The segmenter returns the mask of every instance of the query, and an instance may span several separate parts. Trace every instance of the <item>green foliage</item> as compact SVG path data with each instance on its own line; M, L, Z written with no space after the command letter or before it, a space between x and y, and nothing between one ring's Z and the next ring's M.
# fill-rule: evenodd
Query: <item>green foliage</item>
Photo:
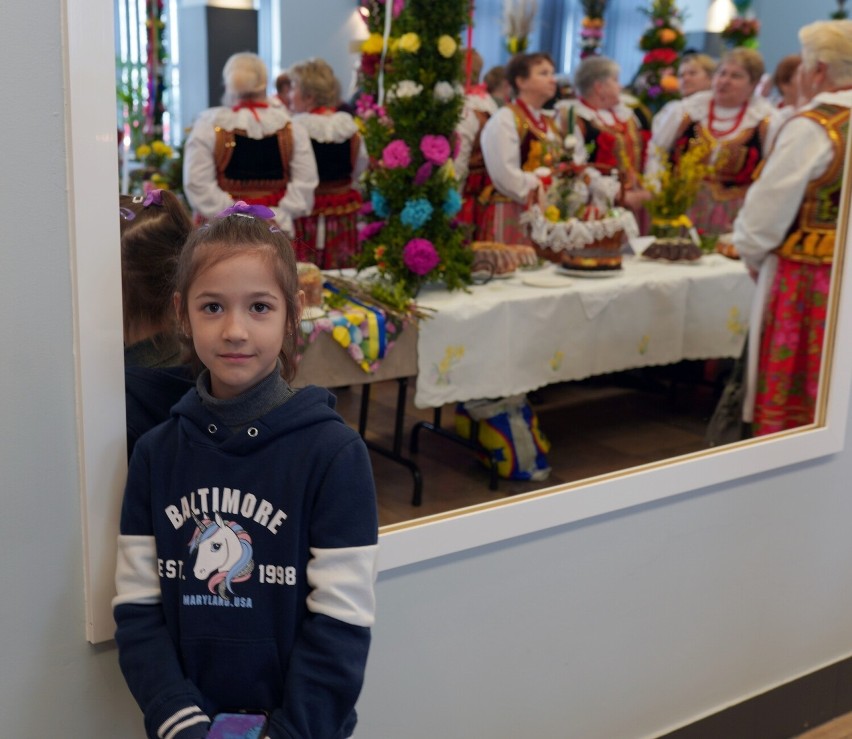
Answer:
M453 224L451 206L457 186L451 162L430 165L421 148L424 136L443 137L450 145L462 110L460 32L467 19L468 0L387 0L387 7L403 7L393 22L389 42L385 51L383 82L385 98L379 106L379 78L386 5L378 0L361 1L371 11L367 22L370 35L363 47L359 76L361 95L356 104L359 121L371 163L365 178L367 200L378 200L387 207L366 216L368 228L380 229L363 242L359 267L376 266L387 284L376 288L388 302L403 303L415 295L423 282L441 280L451 289L463 288L470 283L470 253L464 244L464 232ZM438 256L437 264L425 274L418 274L404 261L403 250L412 239L423 239L431 243ZM423 199L431 205L431 216L424 223L405 223L401 217L406 204ZM385 161L383 154L391 142L404 142L410 160L404 164Z

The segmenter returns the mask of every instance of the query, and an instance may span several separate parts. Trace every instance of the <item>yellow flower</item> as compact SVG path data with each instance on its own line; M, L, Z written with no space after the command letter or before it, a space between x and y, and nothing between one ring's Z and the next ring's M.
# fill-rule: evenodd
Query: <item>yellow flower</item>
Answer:
M362 44L361 51L365 54L381 54L384 44L382 35L377 33L372 33Z
M560 219L560 212L558 207L554 205L549 205L545 210L544 214L546 219L552 222L558 222Z
M334 326L332 333L334 340L344 348L347 348L351 342L351 337L347 328L343 326Z
M150 146L146 144L143 144L136 148L136 155L138 159L143 159L151 154L152 150Z
M450 36L445 34L438 39L438 52L445 58L451 58L456 53L457 47L456 41Z
M417 53L421 45L420 37L416 33L411 32L401 35L398 41L398 48L402 51L410 53Z
M454 165L452 159L448 159L445 164L441 166L440 171L442 177L446 180L454 179L456 176Z
M164 154L169 147L161 140L156 140L151 143L151 148L154 153L159 155Z

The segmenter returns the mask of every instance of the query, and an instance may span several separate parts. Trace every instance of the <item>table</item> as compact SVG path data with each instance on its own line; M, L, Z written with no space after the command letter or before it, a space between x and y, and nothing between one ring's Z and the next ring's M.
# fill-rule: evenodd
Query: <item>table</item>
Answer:
M448 403L525 393L547 385L630 369L693 360L739 356L745 338L754 286L742 262L711 253L695 263L669 263L626 255L621 273L610 277L564 277L550 264L535 272L518 272L507 278L455 292L425 287L417 297L418 305L436 310L434 316L419 323L418 364L415 403L419 408L438 408ZM559 287L533 287L523 281L559 281Z

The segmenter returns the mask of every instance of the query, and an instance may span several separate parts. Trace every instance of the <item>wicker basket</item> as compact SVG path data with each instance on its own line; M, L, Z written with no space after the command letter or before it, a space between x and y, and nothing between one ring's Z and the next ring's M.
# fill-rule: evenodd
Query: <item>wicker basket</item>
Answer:
M548 246L533 242L533 246L539 257L557 264L576 267L574 263L579 258L605 259L614 268L621 263L621 248L626 238L625 230L620 230L611 236L602 238L590 243L581 249L561 250L555 250Z

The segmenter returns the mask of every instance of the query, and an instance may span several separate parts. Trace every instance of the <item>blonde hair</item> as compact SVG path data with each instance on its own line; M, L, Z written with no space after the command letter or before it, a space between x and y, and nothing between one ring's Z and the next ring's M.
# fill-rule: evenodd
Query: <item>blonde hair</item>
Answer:
M686 63L690 63L694 64L700 68L706 73L708 77L712 77L718 67L717 63L713 58L706 54L700 53L690 53L684 55L680 61L679 65L681 66Z
M811 71L819 62L827 66L827 75L833 85L844 86L852 84L852 20L840 20L818 21L803 27L799 32L799 38L802 48L802 62L804 69Z
M267 82L267 70L264 62L258 55L250 52L241 52L233 55L227 60L223 68L223 81L225 89L225 96L223 100L226 104L243 99L262 98L266 96Z
M314 58L295 64L289 69L292 85L299 88L302 97L310 100L317 106L337 107L340 97L340 85L331 66L321 58Z
M725 53L722 58L719 66L729 63L735 64L743 68L747 73L752 84L756 85L760 80L765 71L765 67L762 55L756 50L744 47L737 47Z

